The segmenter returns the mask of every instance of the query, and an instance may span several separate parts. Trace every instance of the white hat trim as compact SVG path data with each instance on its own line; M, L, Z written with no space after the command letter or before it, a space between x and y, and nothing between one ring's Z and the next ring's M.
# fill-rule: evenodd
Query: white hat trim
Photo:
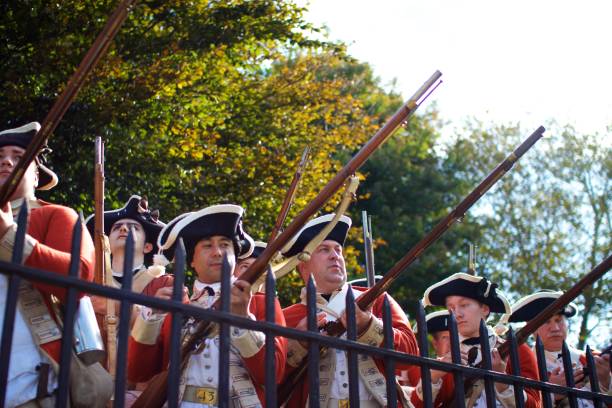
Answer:
M188 212L179 215L166 224L162 229L158 235L157 242L157 246L160 254L161 254L163 249L167 249L173 244L171 244L166 247L164 243L163 245L161 241L164 235L165 231L169 228L174 228L178 222L178 220L182 219L189 216L193 214L193 212Z
M426 315L426 322L434 318L442 316L450 316L450 314L448 310L443 310L434 312L431 313Z
M481 280L486 278L481 276L477 276L460 272L461 273L456 273L433 285L427 288L423 296L422 302L424 306L433 306L429 299L429 295L434 289L444 285L449 282L457 279L461 279L476 283L480 282ZM497 295L501 300L507 313L510 313L511 307L508 301L503 294L498 292ZM487 279L488 285L484 295L486 297L488 297L491 285L491 282Z
M5 130L1 132L0 131L0 135L12 133L24 133L28 132L32 130L36 130L37 132L41 129L41 125L37 122L32 122L17 128Z
M290 250L295 243L302 232L309 228L319 224L331 222L335 215L336 214L331 213L313 219L307 222L291 240L282 248L281 253L284 253ZM343 214L337 222L343 222L348 225L350 230L352 223L352 219L344 215Z
M223 204L219 205L214 205L192 213L190 215L186 216L173 227L166 241L162 247L158 241L158 247L161 249L169 249L176 240L181 230L195 220L205 216L217 213L235 213L241 216L245 210L241 207L233 204Z

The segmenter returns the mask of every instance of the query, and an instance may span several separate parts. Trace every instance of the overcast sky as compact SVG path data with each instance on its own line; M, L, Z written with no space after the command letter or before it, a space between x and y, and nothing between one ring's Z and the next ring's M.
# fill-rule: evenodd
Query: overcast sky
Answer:
M456 121L472 116L487 122L520 123L531 130L553 118L562 124L571 124L583 132L606 132L606 125L612 125L612 1L522 0L507 1L489 0L308 0L302 0L297 2L310 8L306 17L308 21L328 27L330 39L339 39L348 44L351 55L372 65L384 85L397 78L396 89L407 99L437 69L443 73L443 83L432 95L444 119Z

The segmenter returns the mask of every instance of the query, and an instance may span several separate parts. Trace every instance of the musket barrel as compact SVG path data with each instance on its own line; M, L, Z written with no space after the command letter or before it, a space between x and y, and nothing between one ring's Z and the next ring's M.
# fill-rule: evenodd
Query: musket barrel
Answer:
M421 254L443 234L475 204L481 196L489 190L505 173L511 169L515 161L519 158L541 138L545 130L541 125L537 130L532 133L514 152L503 161L452 211L443 219L424 237L414 246L384 275L383 279L378 282L371 288L357 299L359 307L365 310L371 305L378 296L387 290L400 273L416 260ZM328 333L335 334L343 332L344 328L341 322L337 321L325 327Z
M533 333L549 319L561 310L581 294L586 287L591 285L609 271L612 266L612 255L610 255L600 263L586 275L581 278L578 282L538 314L535 318L531 320L522 328L516 332L516 336L517 344L522 344ZM506 357L509 353L510 344L507 342L500 346L499 350L501 357Z
M271 259L299 230L315 212L319 210L336 191L340 188L347 178L356 172L379 146L383 143L394 130L416 111L428 90L438 82L442 74L437 70L403 106L399 108L389 120L358 152L296 217L276 239L268 244L265 250L245 272L241 275L240 279L245 280L252 284L257 280Z

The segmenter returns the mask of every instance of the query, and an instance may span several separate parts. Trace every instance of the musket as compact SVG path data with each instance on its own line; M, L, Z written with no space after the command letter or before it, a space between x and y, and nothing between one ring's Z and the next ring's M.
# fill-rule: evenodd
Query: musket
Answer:
M363 310L367 310L377 297L386 291L399 275L421 255L424 251L441 237L454 223L463 218L466 212L505 174L511 169L514 165L543 135L545 128L541 126L500 163L496 167L470 194L463 199L459 205L444 218L424 237L401 258L384 276L376 285L364 293L356 300L358 306ZM340 321L331 322L326 328L327 332L332 335L343 332L344 328Z
M302 154L301 159L295 172L289 188L286 193L284 200L272 231L267 242L272 242L277 236L281 230L294 200L300 180L306 167L307 162L310 151L310 146L306 146Z
M103 141L98 135L95 139L95 153L94 176L94 237L95 259L94 282L101 285L106 284L104 246L104 182L105 181L104 172Z
M326 203L344 183L346 179L355 173L371 155L398 127L408 119L437 87L440 83L441 72L436 71L417 91L406 104L402 105L385 124L351 159L327 184L309 204L303 209L277 238L270 242L262 253L239 278L253 284L263 273L274 255L283 248L288 241L292 238L307 221L313 215ZM168 374L168 370L164 370L150 381L147 387L133 405L134 408L150 408L162 407L166 400ZM195 343L209 332L211 323L202 321L197 326L191 342L184 342L181 348L181 356L188 356L188 351L193 349ZM219 307L214 303L213 308Z
M532 334L550 318L563 309L583 292L585 288L591 285L603 276L612 266L612 255L608 255L604 260L592 269L589 273L585 275L568 290L538 314L523 327L516 332L515 336L518 345L524 343L531 334ZM502 358L506 358L509 354L510 348L510 342L504 342L498 349Z
M505 159L466 197L422 239L413 247L385 274L383 278L356 299L357 306L366 311L379 296L383 294L400 274L413 262L431 245L439 239L457 220L461 219L470 208L505 174L512 168L515 162L543 136L545 128L541 126L534 132ZM302 363L288 381L279 388L279 401L285 402L293 389L299 384L306 371L306 364ZM341 336L346 330L340 320L328 322L323 329L331 336Z
M374 257L372 237L371 222L371 217L367 215L367 211L363 210L362 213L362 219L364 242L365 264L367 283L368 288L374 287L375 283L375 274Z
M104 171L104 144L101 137L96 137L95 142L94 194L94 234L93 238L95 253L95 258L94 281L100 285L113 286L113 281L110 264L110 250L104 227L104 193L105 189L104 184L105 180ZM103 323L105 328L106 335L107 357L107 367L110 374L114 377L116 370L116 356L117 324L118 320L115 311L115 301L110 298L106 298L106 312Z
M44 119L40 129L29 144L22 157L6 181L0 188L0 207L8 202L21 180L25 172L46 144L47 140L53 132L83 85L87 77L104 54L126 18L134 0L123 0L117 7L79 65L69 80L64 90L55 102Z

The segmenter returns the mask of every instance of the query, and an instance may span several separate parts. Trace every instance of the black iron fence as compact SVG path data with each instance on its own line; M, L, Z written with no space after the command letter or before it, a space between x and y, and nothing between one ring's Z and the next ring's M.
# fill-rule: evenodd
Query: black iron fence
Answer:
M420 366L423 386L424 407L433 407L430 368L454 373L455 384L464 384L467 379L484 379L487 407L495 407L494 381L514 386L516 406L522 408L525 404L522 390L526 387L540 390L543 396L542 407L553 407L552 393L568 395L569 406L578 407L578 399L592 400L596 408L612 404L612 397L599 392L596 370L590 350L587 350L587 374L593 391L574 388L573 370L567 347L564 347L563 359L568 387L548 383L543 347L539 341L536 348L541 381L521 377L516 341L511 330L507 340L511 342L510 362L513 368L512 375L492 371L485 325L481 326L482 367L472 367L460 364L459 342L455 320L451 313L451 346L453 363L445 363L429 357L425 313L421 304L417 317L419 356L394 351L390 306L386 298L383 312L384 338L383 348L357 342L353 292L348 291L346 308L348 317L346 338L332 337L319 333L316 321L315 287L311 281L307 286L308 332L275 324L274 305L275 282L272 274L268 274L266 282L266 321L257 321L231 314L229 310L230 276L225 274L222 282L220 310L212 310L181 303L185 263L183 246L179 245L178 255L174 267L174 295L171 301L131 292L131 278L125 275L121 289L104 286L80 279L78 275L82 223L76 223L73 230L72 259L68 276L21 265L27 214L22 209L18 222L19 226L11 263L0 261L0 272L8 276L8 287L0 353L0 396L6 396L7 377L11 352L11 344L20 283L22 279L67 288L67 294L64 310L62 341L56 407L66 407L69 396L69 375L74 336L73 329L79 293L87 293L121 301L117 345L117 356L114 407L124 407L126 386L126 367L131 305L138 304L172 313L173 321L168 382L168 407L178 407L178 400L181 334L181 325L186 316L217 323L220 328L219 400L219 407L230 407L229 365L230 325L265 333L266 339L265 392L265 404L269 407L279 406L281 402L277 400L278 385L275 376L274 337L281 336L310 342L307 366L310 389L309 399L311 408L319 405L319 356L324 348L345 349L348 355L349 401L351 407L359 407L358 372L358 354L367 355L384 360L386 378L394 378L396 362ZM389 407L397 407L398 395L393 381L387 381L387 399ZM464 387L456 386L454 403L458 407L465 407ZM127 244L124 270L132 270L131 248L133 244L130 235ZM0 406L5 407L3 397Z

